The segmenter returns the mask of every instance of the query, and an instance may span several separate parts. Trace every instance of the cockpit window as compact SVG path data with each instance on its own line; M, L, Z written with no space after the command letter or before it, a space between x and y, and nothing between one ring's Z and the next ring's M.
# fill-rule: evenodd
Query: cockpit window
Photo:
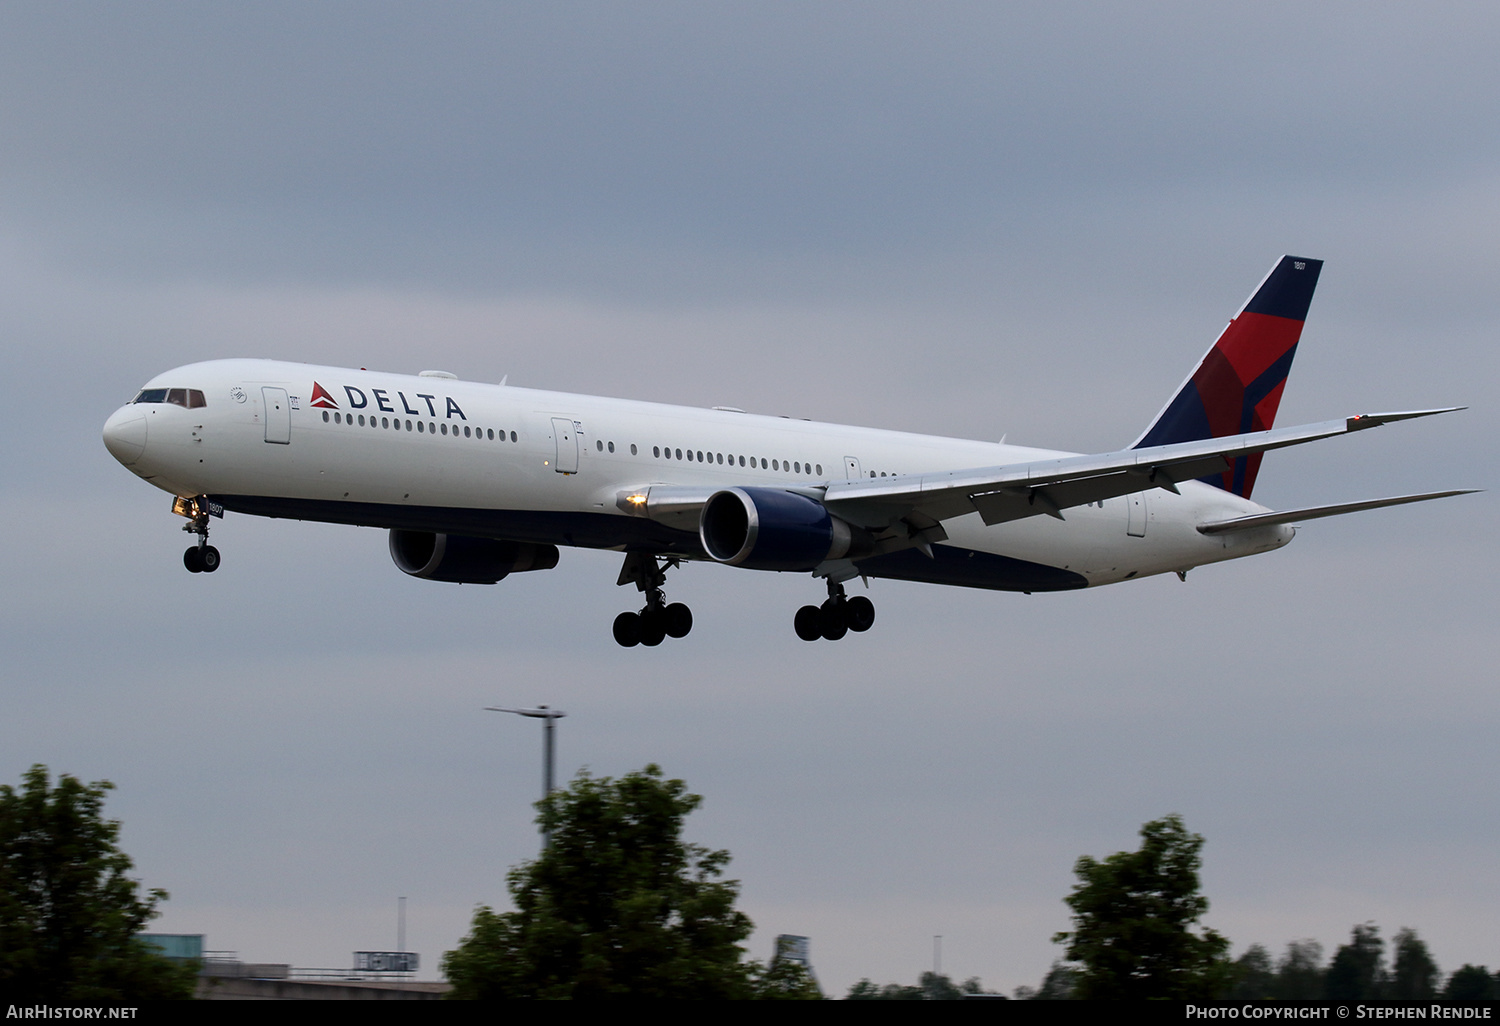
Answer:
M152 388L141 390L132 402L136 403L157 404L166 403L189 408L201 408L206 406L206 400L202 390L176 388L170 389Z

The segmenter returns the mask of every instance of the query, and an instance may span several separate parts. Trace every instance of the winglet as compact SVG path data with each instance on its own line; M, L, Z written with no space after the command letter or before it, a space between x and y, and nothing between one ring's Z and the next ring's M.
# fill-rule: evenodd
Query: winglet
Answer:
M1275 265L1181 387L1132 447L1141 448L1241 434L1271 429L1323 262L1287 255ZM1260 465L1260 453L1237 458L1229 469L1204 480L1248 499Z

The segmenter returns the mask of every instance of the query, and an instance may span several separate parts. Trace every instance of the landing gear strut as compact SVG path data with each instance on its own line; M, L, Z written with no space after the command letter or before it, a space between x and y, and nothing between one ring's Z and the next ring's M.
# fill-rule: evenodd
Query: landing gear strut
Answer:
M188 518L188 523L183 526L183 530L197 535L197 543L184 552L183 561L185 568L192 573L212 573L219 568L221 560L219 550L208 543L209 523L209 513L205 502L199 499L186 499L179 497L173 502L173 512Z
M618 583L623 584L634 582L645 597L645 606L639 613L624 611L616 617L613 624L613 637L622 647L633 647L638 644L653 647L660 644L666 637L683 638L691 631L693 620L689 607L681 603L666 604L664 590L666 568L679 565L675 558L659 564L655 556L632 553L627 555Z
M828 640L836 641L844 637L848 631L865 632L872 626L875 618L875 610L872 602L864 596L847 597L842 583L830 580L828 584L829 597L821 606L807 605L797 611L794 621L795 632L804 641Z

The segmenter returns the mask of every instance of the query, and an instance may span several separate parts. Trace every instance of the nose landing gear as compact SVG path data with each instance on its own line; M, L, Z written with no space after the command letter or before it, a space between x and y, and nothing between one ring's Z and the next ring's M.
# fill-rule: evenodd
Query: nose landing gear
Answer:
M830 580L828 585L829 597L821 606L808 605L800 608L794 617L794 629L799 638L809 642L824 639L832 641L840 640L850 631L861 633L870 629L875 620L875 610L872 602L864 596L847 597L843 585Z
M633 581L646 597L646 605L639 613L623 612L616 617L613 624L613 637L623 648L641 645L652 647L660 644L666 637L683 638L691 631L693 620L689 607L681 603L665 604L664 588L666 567L678 565L676 560L668 560L665 565L659 564L655 557L632 553L627 555L618 583L622 585Z
M173 512L188 519L188 523L183 526L183 530L197 535L197 543L184 552L183 561L185 568L191 573L212 573L219 568L221 560L219 550L208 543L210 504L203 498L184 499L178 496L173 502Z

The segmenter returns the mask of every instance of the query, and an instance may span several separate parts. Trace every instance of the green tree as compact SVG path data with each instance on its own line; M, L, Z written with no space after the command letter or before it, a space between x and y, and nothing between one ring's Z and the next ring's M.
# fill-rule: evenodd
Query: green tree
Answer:
M739 883L719 879L730 858L728 851L713 851L682 841L683 820L702 802L681 780L664 780L658 767L653 765L615 780L580 773L569 786L538 803L539 822L551 831L551 845L539 858L510 870L507 883L516 911L499 913L482 906L476 911L469 936L443 958L443 970L459 999L557 998L737 998L787 995L788 989L805 993L789 971L743 961L742 943L753 929L749 919L734 908Z
M918 984L927 1000L960 1000L964 992L946 975L930 971L921 973Z
M1192 928L1208 908L1208 900L1199 893L1202 836L1188 833L1179 815L1144 824L1140 851L1115 853L1102 861L1084 855L1074 866L1079 882L1066 900L1072 911L1074 930L1055 935L1054 943L1067 943L1066 957L1082 965L1075 996L1086 999L1204 999L1220 996L1234 979L1232 966L1225 957L1229 942L1210 928L1197 935Z
M846 1000L962 1000L967 994L984 994L982 983L978 977L971 977L957 985L946 975L928 971L920 975L918 984L914 986L904 986L893 982L880 988L865 977L853 985L846 996Z
M1036 1000L1071 1000L1077 996L1078 982L1080 974L1077 967L1055 960L1043 980L1041 986L1031 997Z
M196 968L172 963L135 938L168 895L158 888L140 897L137 882L126 877L133 863L117 846L119 823L102 818L103 799L113 785L105 780L86 785L65 773L52 788L46 767L36 764L24 775L21 790L0 784L0 989L11 1001L80 1003L191 997Z
M1227 996L1232 1000L1264 1000L1273 996L1275 982L1275 972L1269 953L1265 947L1259 944L1252 944L1234 963L1234 982Z
M1425 944L1411 928L1402 928L1396 935L1393 941L1395 954L1390 985L1390 997L1395 1000L1429 1000L1437 996L1441 975Z
M1322 964L1322 946L1315 940L1306 939L1288 943L1286 950L1279 960L1271 997L1277 1000L1321 1000L1325 991L1324 977L1325 970Z
M1492 978L1486 967L1465 964L1451 975L1443 991L1442 997L1446 1000L1455 1001L1470 1001L1493 1000L1496 995L1496 980Z
M883 986L876 985L867 978L863 978L853 985L846 996L846 1000L904 1000L917 1001L926 1000L928 995L921 985L902 985L895 983L889 983Z
M1384 942L1379 936L1378 929L1372 922L1352 927L1351 942L1338 948L1327 970L1325 978L1325 997L1331 1001L1365 1001L1382 999L1385 982L1383 959Z

